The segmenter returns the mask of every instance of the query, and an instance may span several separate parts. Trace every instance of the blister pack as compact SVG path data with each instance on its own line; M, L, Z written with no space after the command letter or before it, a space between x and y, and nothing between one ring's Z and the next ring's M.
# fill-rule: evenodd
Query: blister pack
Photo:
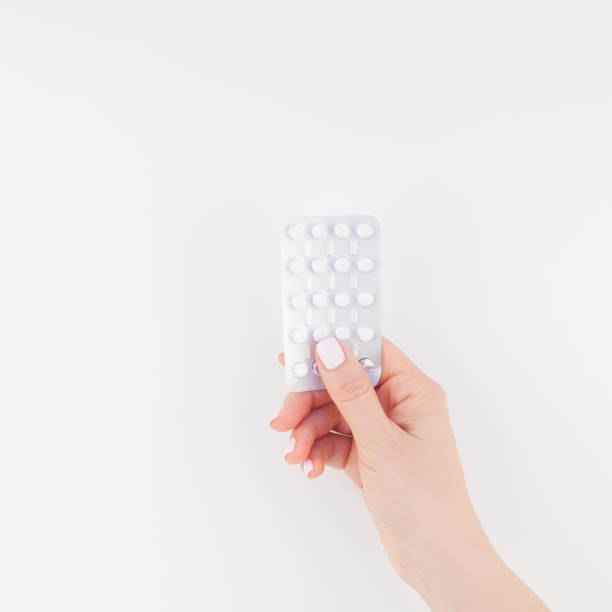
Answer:
M283 328L286 379L289 390L295 392L322 389L324 385L316 369L315 344L332 334L353 351L366 371L373 384L377 384L381 373L380 230L377 220L371 216L292 217L284 227L282 242L282 282Z

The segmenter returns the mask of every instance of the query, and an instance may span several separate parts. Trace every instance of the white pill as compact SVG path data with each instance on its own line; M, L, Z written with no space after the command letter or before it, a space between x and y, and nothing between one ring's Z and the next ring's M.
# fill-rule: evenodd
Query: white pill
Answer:
M369 238L374 234L374 230L373 226L367 223L362 223L357 226L356 231L357 235L361 238Z
M334 300L335 304L339 307L345 307L349 305L351 300L350 295L347 293L339 293L335 295Z
M350 234L350 230L349 226L343 223L339 223L341 224L337 224L334 228L334 233L336 237L341 238L347 238Z
M375 301L375 297L372 293L366 292L362 292L358 294L358 303L362 306L367 307L371 306L374 302Z
M312 335L315 342L318 342L328 337L329 335L329 329L325 326L321 326L323 327L318 327L313 330Z
M359 271L364 272L371 272L374 268L374 261L369 258L360 258L357 262L357 267Z
M293 295L290 299L290 304L293 309L298 310L302 309L305 307L306 303L305 296L300 294L295 294L297 295Z
M303 273L305 269L304 262L297 259L293 259L288 262L288 267L291 273L295 275L299 275Z
M302 327L299 327L294 329L291 333L291 339L296 343L302 343L306 341L307 337L307 333L306 329Z
M335 333L336 337L342 341L346 340L350 337L351 333L350 328L345 326L340 326L336 328Z
M327 265L326 260L322 258L317 258L312 260L311 264L311 268L313 272L319 274L323 273L326 269Z
M373 369L375 366L374 361L370 358L365 358L359 359L359 362L365 370L366 369Z
M375 333L373 329L369 327L360 327L357 331L358 338L364 342L368 342L374 338Z
M350 269L351 265L349 260L345 258L339 258L334 261L334 267L336 271L340 273L344 273L348 271Z
M302 238L303 234L303 230L301 226L295 224L291 225L287 228L287 233L290 238L294 240L298 240Z
M327 296L325 293L321 292L317 292L312 295L311 299L312 303L316 308L320 308L324 307L327 303Z
M302 362L296 362L293 368L294 373L296 377L301 378L307 375L308 373L308 367L306 363Z
M327 228L325 225L321 224L316 224L312 226L311 231L311 235L316 239L322 239L326 237L327 233Z

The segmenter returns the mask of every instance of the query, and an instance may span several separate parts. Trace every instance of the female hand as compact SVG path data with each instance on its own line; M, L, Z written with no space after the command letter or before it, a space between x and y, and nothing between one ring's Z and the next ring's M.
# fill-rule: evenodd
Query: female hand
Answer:
M451 426L443 389L415 366L399 349L384 338L382 345L382 373L376 391L353 353L334 338L328 338L316 344L316 365L327 390L289 394L271 425L277 431L294 430L284 459L293 464L301 463L308 479L322 475L325 466L344 469L353 482L361 488L365 502L373 518L388 556L399 575L416 589L433 610L486 611L547 610L543 603L503 564L490 545L470 502Z

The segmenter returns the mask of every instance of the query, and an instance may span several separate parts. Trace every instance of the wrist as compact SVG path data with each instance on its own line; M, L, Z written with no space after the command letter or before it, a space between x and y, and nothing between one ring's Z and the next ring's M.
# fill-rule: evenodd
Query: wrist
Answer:
M487 541L474 546L457 548L451 551L449 555L424 569L421 575L423 591L418 591L434 612L467 611L474 612L495 609L487 606L494 596L506 578L507 568Z
M451 543L445 554L437 554L424 564L417 574L418 585L413 585L434 612L489 612L493 609L497 612L544 612L549 610L536 595L516 576L500 558L488 540L482 528L478 522L478 529L471 534L464 532L466 536L461 542Z
M491 604L511 573L492 547L475 514L471 511L460 516L456 515L448 521L445 529L437 531L435 537L427 538L427 544L422 550L417 559L413 557L414 563L409 563L406 567L412 567L414 571L405 573L402 577L416 589L433 611L438 612L470 610L470 612L500 610Z

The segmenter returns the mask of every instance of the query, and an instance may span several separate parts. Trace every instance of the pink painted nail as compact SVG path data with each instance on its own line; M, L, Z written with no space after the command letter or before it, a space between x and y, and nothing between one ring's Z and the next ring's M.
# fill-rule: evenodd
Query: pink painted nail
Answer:
M313 468L313 464L312 460L308 458L304 461L303 466L303 470L306 477L312 472Z
M341 365L345 359L345 355L340 345L335 337L331 336L319 342L316 346L316 352L327 369L332 370Z
M270 420L270 423L277 419L280 414L282 407L282 406L278 408L278 409L272 416Z
M288 445L285 451L284 456L285 457L289 454L294 451L296 444L296 439L292 437L290 440Z

